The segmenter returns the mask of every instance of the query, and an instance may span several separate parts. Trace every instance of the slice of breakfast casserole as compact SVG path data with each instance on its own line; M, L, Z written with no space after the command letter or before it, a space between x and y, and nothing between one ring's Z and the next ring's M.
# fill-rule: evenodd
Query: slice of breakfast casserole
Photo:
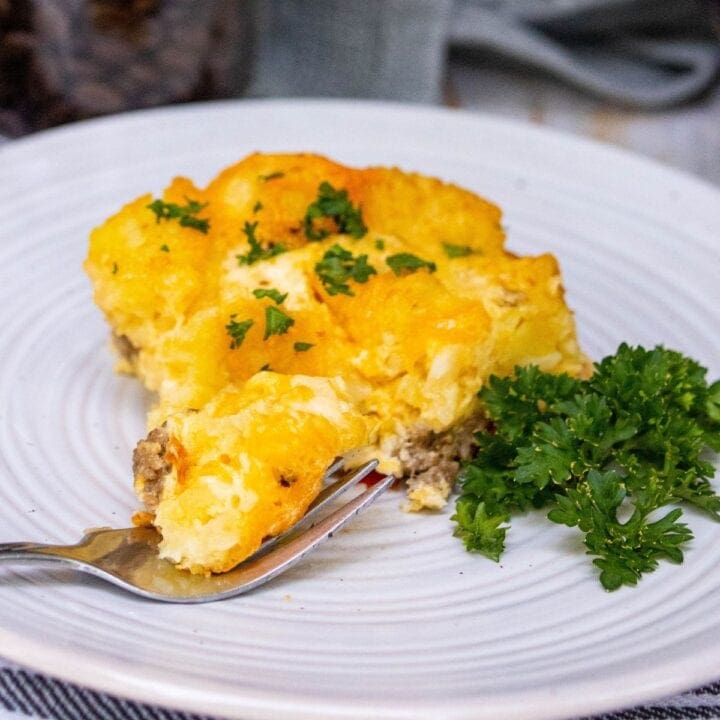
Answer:
M352 462L379 457L381 471L407 478L410 509L443 507L461 460L471 455L473 433L485 425L476 392L491 374L508 374L515 365L534 363L547 371L582 374L587 362L577 346L573 316L565 304L558 265L552 256L516 257L505 250L498 208L468 191L425 177L385 168L351 169L314 155L254 155L225 170L203 190L182 178L174 180L161 199L144 196L126 206L92 234L86 268L94 284L96 301L111 324L122 359L121 368L135 373L158 397L149 419L154 456L143 443L136 454L136 484L152 518L163 534L166 555L195 571L220 570L248 555L261 539L294 522L320 488L323 471L334 455L353 451ZM297 425L292 450L258 428L270 428L266 411ZM278 476L303 477L293 511L276 505ZM311 388L327 399L309 414L294 410L291 388ZM248 493L228 489L253 487L257 505L247 504ZM254 485L256 475L277 480ZM183 447L181 472L176 445ZM164 481L155 481L155 465ZM182 477L195 479L185 488Z

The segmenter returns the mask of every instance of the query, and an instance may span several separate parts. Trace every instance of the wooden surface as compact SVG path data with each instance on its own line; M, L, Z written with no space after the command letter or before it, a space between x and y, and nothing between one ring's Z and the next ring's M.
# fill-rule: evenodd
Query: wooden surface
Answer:
M474 60L471 64L454 58L450 65L446 96L447 104L469 110L474 110L525 120L611 143L653 158L673 167L684 170L720 186L720 84L704 96L685 106L666 111L644 112L618 108L546 76L523 68L500 68L497 62Z

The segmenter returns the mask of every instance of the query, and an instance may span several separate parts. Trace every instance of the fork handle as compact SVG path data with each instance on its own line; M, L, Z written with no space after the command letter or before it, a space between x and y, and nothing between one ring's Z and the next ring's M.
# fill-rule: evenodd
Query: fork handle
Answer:
M58 546L25 542L15 542L11 543L0 543L0 562L5 561L50 561L58 559Z

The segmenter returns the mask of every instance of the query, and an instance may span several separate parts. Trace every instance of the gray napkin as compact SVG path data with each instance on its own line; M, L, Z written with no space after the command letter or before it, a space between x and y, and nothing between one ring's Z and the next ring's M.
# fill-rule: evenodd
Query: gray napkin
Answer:
M449 48L471 57L481 52L512 59L548 72L588 92L617 103L647 109L672 106L693 98L713 83L720 65L720 43L711 35L710 0L476 0L254 0L257 42L250 94L257 96L347 96L430 102L440 100L444 61Z

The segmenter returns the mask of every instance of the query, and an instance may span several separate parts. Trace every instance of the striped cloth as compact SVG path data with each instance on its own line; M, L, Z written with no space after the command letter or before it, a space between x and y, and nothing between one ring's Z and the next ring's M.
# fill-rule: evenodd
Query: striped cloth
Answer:
M11 665L0 664L0 720L22 720L26 718L42 718L46 720L212 720L208 717L137 703L70 684Z
M27 718L42 718L46 720L213 720L212 718L138 703L86 689L14 666L0 664L0 720L23 720ZM650 704L597 716L591 720L720 720L720 681L707 686Z

